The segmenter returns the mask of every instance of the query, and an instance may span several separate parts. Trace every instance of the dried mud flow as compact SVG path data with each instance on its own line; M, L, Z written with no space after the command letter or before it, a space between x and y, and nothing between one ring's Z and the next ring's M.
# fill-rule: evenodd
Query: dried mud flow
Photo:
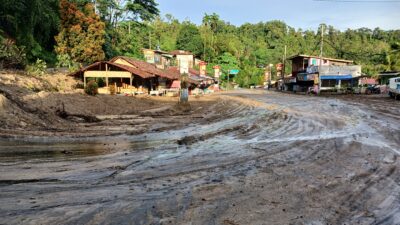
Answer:
M400 150L400 102L384 97L345 96L341 97L312 97L261 91L237 91L214 96L215 101L166 113L170 108L151 110L138 115L99 116L100 122L90 124L78 131L92 133L97 130L114 128L115 133L88 138L67 138L51 137L38 139L26 138L22 141L17 139L1 139L0 144L0 224L223 224L227 225L268 224L400 224L400 163L398 157ZM124 132L116 132L122 124Z

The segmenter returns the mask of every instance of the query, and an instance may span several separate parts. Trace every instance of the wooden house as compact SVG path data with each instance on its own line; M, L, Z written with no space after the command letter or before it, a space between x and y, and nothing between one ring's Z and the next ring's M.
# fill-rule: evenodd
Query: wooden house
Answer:
M110 85L114 86L118 93L150 93L151 91L169 88L173 81L179 79L179 76L166 70L159 69L153 64L123 56L118 56L108 61L96 62L70 75L82 78L84 82L85 87L88 79L104 79L105 87L99 89L99 93L110 93Z
M180 68L193 68L194 66L195 59L193 53L189 52L190 51L179 50L175 50L169 53L169 54L173 56L175 62L174 65Z
M120 64L104 61L100 61L83 68L78 71L69 75L83 79L85 88L88 80L89 79L94 79L96 80L103 79L105 85L104 87L100 87L99 92L102 93L110 93L110 86L115 86L116 92L125 93L144 92L143 88L145 87L149 80L154 78L156 76L152 74L139 69Z
M139 69L153 75L154 77L150 79L149 78L149 82L146 86L149 90L149 91L153 90L164 89L169 88L172 83L173 80L178 80L179 76L167 70L160 69L154 64L142 61L127 57L121 56L117 56L110 60L110 62L134 68Z
M157 68L161 69L165 69L172 65L173 57L172 55L167 52L159 50L145 49L143 49L143 52L145 60L148 63L154 64Z

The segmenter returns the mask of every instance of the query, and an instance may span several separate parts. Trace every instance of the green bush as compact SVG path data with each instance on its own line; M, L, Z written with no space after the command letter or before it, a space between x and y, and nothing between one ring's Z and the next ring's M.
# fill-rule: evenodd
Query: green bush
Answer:
M57 61L56 66L60 68L61 67L67 67L71 73L72 72L75 71L79 69L79 64L73 61L69 55L67 54L60 54L58 55L57 56Z
M97 79L98 87L105 87L106 85L106 84L103 78L99 78Z
M16 47L15 42L9 39L3 38L0 34L0 69L2 68L17 69L22 69L25 67L26 61L26 55L23 47Z
M46 62L40 59L36 59L38 60L33 64L26 67L26 71L31 75L38 75L36 76L44 75L46 72L47 66Z
M77 83L74 88L77 89L84 89L84 84L82 83Z
M94 96L98 94L98 84L93 80L92 80L88 82L85 89L85 93L89 95L93 95Z

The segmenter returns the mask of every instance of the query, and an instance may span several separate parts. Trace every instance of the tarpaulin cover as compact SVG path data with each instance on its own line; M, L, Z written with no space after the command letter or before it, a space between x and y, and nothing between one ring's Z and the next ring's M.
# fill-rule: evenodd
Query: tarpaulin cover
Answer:
M377 80L372 78L368 78L364 79L360 79L360 83L363 84L372 85L377 84Z
M179 89L180 87L180 81L178 80L174 80L171 86L171 88L175 88Z
M352 75L323 75L325 76L320 76L320 79L323 80L349 80L353 78Z

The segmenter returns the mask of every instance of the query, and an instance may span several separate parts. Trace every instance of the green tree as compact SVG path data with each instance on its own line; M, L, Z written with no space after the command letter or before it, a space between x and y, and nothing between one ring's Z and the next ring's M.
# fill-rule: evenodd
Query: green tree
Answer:
M61 32L56 36L57 45L55 49L60 59L70 59L72 62L89 64L95 61L103 60L105 56L102 46L105 42L105 25L95 13L94 10L93 5L89 3L84 6L83 10L78 9L77 5L66 0L61 0L60 4L61 26Z
M228 78L229 72L227 71L234 69L239 69L239 63L237 59L231 53L227 52L226 52L219 56L219 57L217 61L217 64L221 66L221 71L222 73L221 80L225 80L225 82ZM229 78L232 79L232 77Z
M0 34L0 69L7 68L13 68L22 69L25 67L26 61L26 57L24 51L16 46L14 41L10 39L4 38Z
M2 0L0 7L0 29L4 32L5 36L16 41L16 45L22 47L26 53L27 58L32 62L39 58L49 61L54 61L54 55L52 54L54 43L55 43L54 38L58 31L59 18L58 9L58 0L20 0L16 1L10 0Z
M202 54L203 50L203 42L199 31L197 27L193 24L189 22L185 22L182 26L177 37L176 43L176 47L179 49L190 51L195 55L198 56Z

